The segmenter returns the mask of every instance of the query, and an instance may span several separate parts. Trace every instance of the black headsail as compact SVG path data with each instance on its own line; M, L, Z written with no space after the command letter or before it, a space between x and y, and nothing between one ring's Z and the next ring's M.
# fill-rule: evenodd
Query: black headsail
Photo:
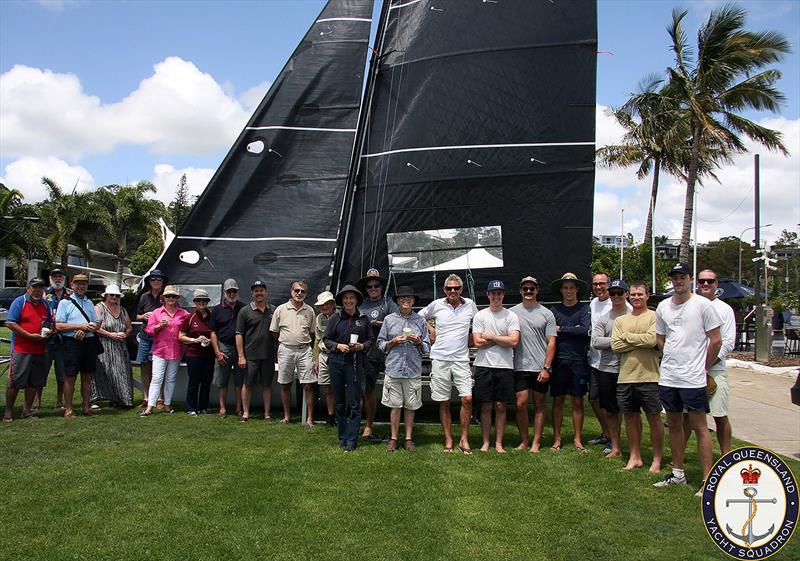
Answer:
M515 286L524 275L536 275L549 298L548 283L568 270L586 278L591 258L594 174L596 46L596 3L592 1L426 0L392 0L379 31L380 55L367 113L363 141L353 170L334 269L334 286L361 277L370 266L392 272L396 284L412 284L425 300L440 295L445 274L456 272L474 281L477 293L482 293L487 282L498 277Z
M216 287L216 294L225 277L233 277L246 288L256 277L266 281L273 295L288 293L288 281L306 279L314 293L327 285L355 136L372 15L373 0L330 0L287 62L208 185L181 229L156 266L186 292L196 286Z

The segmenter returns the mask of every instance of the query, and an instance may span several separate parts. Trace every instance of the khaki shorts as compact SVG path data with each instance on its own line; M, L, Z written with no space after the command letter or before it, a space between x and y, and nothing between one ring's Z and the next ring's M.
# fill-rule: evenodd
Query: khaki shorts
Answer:
M328 365L328 361L329 353L324 353L320 352L318 355L319 365L317 376L319 385L331 385L330 376L330 371Z
M381 403L385 406L392 409L398 409L403 407L408 410L416 410L422 407L422 385L421 378L393 378L389 376L385 376L383 383L383 390Z
M459 397L466 397L472 395L472 376L468 361L449 361L433 359L431 369L430 380L431 398L433 401L442 402L450 400L452 388L455 386L458 392Z
M728 411L730 394L730 389L727 372L723 370L721 371L712 371L710 373L717 385L717 391L709 398L709 404L710 414L714 417L724 417L728 415Z
M317 377L313 370L313 359L311 346L307 345L300 348L290 347L280 343L278 350L277 360L278 366L278 383L283 384L290 384L294 382L296 372L297 378L301 384L316 383Z

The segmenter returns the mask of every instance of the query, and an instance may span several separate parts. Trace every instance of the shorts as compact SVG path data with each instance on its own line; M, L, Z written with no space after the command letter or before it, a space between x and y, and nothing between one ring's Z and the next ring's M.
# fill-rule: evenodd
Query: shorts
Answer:
M52 364L54 367L56 380L60 383L64 381L65 375L65 366L64 359L63 344L59 344L56 346L48 346L45 353L46 369L48 375Z
M329 353L320 352L318 355L318 363L319 365L317 375L319 385L331 385L330 376L330 372L328 364Z
M381 370L383 367L382 361L366 356L364 362L365 393L369 393L373 392L380 376Z
M313 370L313 359L311 345L293 346L288 346L281 343L278 348L277 358L278 366L278 382L281 384L290 384L294 382L296 372L297 378L301 384L317 383L317 377Z
M138 348L136 357L136 361L140 364L151 363L153 358L152 349L153 339L149 336L140 332L136 337L138 344Z
M473 390L473 401L475 404L494 403L503 403L509 405L515 404L516 400L514 389L514 370L508 369L481 367L475 367L474 383Z
M8 383L8 388L18 390L30 388L43 388L46 384L47 375L48 373L45 354L34 354L12 353L8 374L9 378Z
M81 342L72 337L64 337L64 348L65 376L70 377L75 377L80 373L93 374L96 368L97 354L95 343L90 337L85 337Z
M468 361L449 361L436 359L432 359L430 378L431 400L439 402L445 402L450 400L452 388L454 384L458 391L459 397L467 397L472 395L472 389L473 381Z
M567 395L575 397L582 397L587 393L588 369L582 361L576 360L558 360L555 364L551 377L550 386L551 396L556 397Z
M616 414L620 412L620 408L617 399L617 384L619 373L608 372L592 369L592 375L597 381L599 392L599 403L601 408L608 412Z
M658 382L638 382L636 383L629 383L617 384L617 402L622 413L638 413L643 410L647 414L659 414L662 410L662 405L659 396Z
M269 359L251 360L247 360L247 367L244 379L244 385L248 386L259 385L263 387L271 387L273 382L275 371L275 365L273 359Z
M706 387L696 388L678 388L667 386L659 385L659 398L666 413L701 412L708 413L709 411L707 391Z
M600 387L599 382L597 377L598 369L590 366L590 373L588 391L588 401L598 401L600 398Z
M381 403L388 408L395 409L404 408L411 411L418 410L422 405L422 385L421 378L393 378L389 376L385 376L383 385L383 389Z
M226 366L221 366L215 358L213 381L214 385L221 389L227 389L229 382L231 373L233 373L234 379L234 386L238 388L243 386L246 369L238 368L238 354L234 345L225 343L219 341L218 344L220 351L227 356Z
M539 372L519 371L514 371L514 389L515 393L531 390L538 393L546 394L550 385L550 381L545 382L541 382L538 380Z
M710 413L713 417L727 417L730 397L730 387L726 370L713 371L713 369L710 373L717 385L717 391L710 397L708 402Z

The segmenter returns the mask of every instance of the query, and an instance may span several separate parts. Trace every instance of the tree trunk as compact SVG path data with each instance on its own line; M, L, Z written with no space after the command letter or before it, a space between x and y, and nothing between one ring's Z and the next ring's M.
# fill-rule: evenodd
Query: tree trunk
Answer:
M679 254L679 261L687 263L689 259L690 242L694 209L694 197L698 166L702 131L702 127L699 123L695 123L693 130L691 162L688 173L685 203L685 209L682 228L682 233Z
M116 283L118 287L122 288L123 272L123 258L119 256L116 257L117 262L116 269Z
M651 240L653 233L653 218L654 210L656 205L660 170L660 158L654 158L654 172L652 183L650 204L643 242L647 247L651 247Z

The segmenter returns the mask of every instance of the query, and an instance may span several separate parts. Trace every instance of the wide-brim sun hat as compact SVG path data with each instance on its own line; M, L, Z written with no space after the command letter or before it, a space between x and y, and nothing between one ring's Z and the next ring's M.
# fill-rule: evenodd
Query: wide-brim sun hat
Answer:
M356 287L362 294L366 294L366 285L368 281L373 280L379 281L383 288L385 289L387 282L385 278L381 276L379 271L374 268L370 268L367 272L366 276L361 279L356 283Z
M207 291L202 289L197 289L193 291L193 301L200 300L210 301L210 298Z
M357 298L357 305L363 301L363 295L355 286L351 284L347 284L342 287L337 293L335 297L336 304L343 305L342 300L343 295L348 292L351 292L355 294Z
M412 286L401 286L397 288L397 292L393 297L394 301L397 303L400 297L404 297L408 296L413 297L415 306L418 298Z
M112 295L123 296L117 284L109 284L105 289L101 296L104 298L108 295Z
M551 283L551 290L555 293L559 295L562 284L567 281L570 281L575 283L578 289L578 297L580 298L588 292L588 286L586 282L577 277L574 273L567 272L562 275L562 277L556 280Z
M169 278L160 270L158 269L154 269L148 273L144 280L144 284L147 285L152 278L160 278L165 284Z
M314 306L320 307L327 303L333 301L335 303L336 299L333 294L329 291L325 291L320 293Z
M165 288L162 295L164 296L168 296L172 295L176 296L180 296L180 294L174 285L169 285L165 287Z

